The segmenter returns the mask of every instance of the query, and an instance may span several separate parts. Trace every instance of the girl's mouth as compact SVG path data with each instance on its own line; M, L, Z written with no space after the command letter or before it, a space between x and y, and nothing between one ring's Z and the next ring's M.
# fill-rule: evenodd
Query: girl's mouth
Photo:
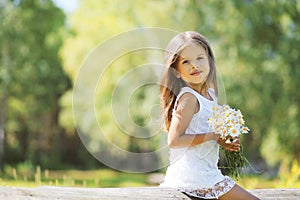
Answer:
M203 72L201 71L195 71L193 72L189 75L196 76L197 76L201 74Z

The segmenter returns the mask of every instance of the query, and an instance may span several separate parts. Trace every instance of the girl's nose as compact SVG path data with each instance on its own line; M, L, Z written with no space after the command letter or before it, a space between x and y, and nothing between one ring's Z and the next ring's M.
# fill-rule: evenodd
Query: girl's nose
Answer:
M193 69L198 69L200 67L198 65L194 63L195 64L192 64Z

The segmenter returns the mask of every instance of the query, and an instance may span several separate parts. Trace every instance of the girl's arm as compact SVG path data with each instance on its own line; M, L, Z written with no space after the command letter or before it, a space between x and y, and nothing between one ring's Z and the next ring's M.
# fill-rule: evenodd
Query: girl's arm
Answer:
M219 136L216 134L212 132L203 134L194 134L196 135L188 134L184 134L194 114L199 111L200 107L199 103L195 96L190 93L186 93L182 95L182 96L179 100L178 105L176 109L176 113L173 115L170 127L168 134L168 145L172 148L177 148L193 146L200 144L209 140L218 140Z

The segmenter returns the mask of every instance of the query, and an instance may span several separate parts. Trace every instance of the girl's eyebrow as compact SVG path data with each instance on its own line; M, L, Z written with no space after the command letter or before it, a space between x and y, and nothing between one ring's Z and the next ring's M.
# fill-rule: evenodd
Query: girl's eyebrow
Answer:
M186 60L190 58L187 57L179 56L180 61L181 60Z

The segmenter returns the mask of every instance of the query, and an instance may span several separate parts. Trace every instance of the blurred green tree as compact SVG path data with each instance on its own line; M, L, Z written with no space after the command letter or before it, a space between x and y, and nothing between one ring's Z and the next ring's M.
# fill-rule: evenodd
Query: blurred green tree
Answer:
M67 40L62 51L66 71L75 79L79 66L85 55L97 44L110 36L135 27L153 26L173 29L177 31L196 30L206 35L211 42L216 53L217 65L224 81L227 93L227 103L240 108L245 115L246 120L252 131L250 135L243 138L250 141L246 147L247 154L253 159L265 159L271 166L279 162L283 156L299 159L299 114L299 94L297 90L299 83L299 70L296 66L299 60L299 22L299 1L282 1L278 0L270 1L240 1L236 0L226 1L202 1L192 0L175 2L165 1L129 2L109 1L100 2L92 1L85 1L81 9L72 16L71 24L76 35ZM101 85L106 88L102 103L98 102L102 109L110 102L105 98L111 94L110 90L114 87L114 83ZM107 116L108 110L102 110L102 116L106 123L107 127L111 127L111 118ZM127 60L123 62L124 66L135 66ZM136 115L136 120L142 122L146 119ZM139 100L147 100L146 95ZM70 50L77 46L75 52ZM127 70L131 67L124 67L123 70ZM115 78L118 72L114 71ZM78 55L74 60L74 54ZM110 132L116 132L110 128Z
M171 29L177 31L196 30L206 35L215 50L217 66L225 84L228 103L241 109L245 116L246 121L252 131L250 135L244 137L244 142L249 140L246 147L247 155L254 160L264 159L271 165L275 165L284 157L300 160L299 152L300 130L299 123L300 95L298 91L300 71L297 67L300 52L298 48L300 41L300 1L269 1L251 0L207 1L201 0L179 1L128 1L112 0L94 1L90 0L82 1L79 9L71 15L66 24L63 12L56 8L50 0L43 1L35 0L22 0L20 1L1 1L0 6L0 50L0 104L0 159L3 158L4 134L5 129L7 146L5 155L9 154L8 161L22 159L31 159L40 164L48 165L59 162L63 147L81 155L82 162L89 162L90 158L79 149L74 150L72 142L76 136L73 119L72 102L72 91L68 77L74 83L81 65L89 52L102 42L114 35L139 27L158 27ZM111 97L119 79L135 67L145 64L154 57L162 60L163 52L137 51L120 57L111 64L97 87L95 98L96 114L108 139L122 148L134 152L147 152L157 148L160 139L147 140L137 139L124 134L116 124L111 108ZM137 126L145 127L143 130L145 135L151 135L155 129L148 126L150 120L148 106L158 104L157 91L154 86L145 86L134 92L128 104L128 109L131 119L125 117L123 123L128 125L128 130L133 133L141 131ZM96 134L98 130L98 125L89 120L94 113L82 109L82 120L77 125L89 133ZM100 144L102 138L97 138L91 145L94 149L109 148ZM145 75L139 74L126 84L132 84ZM57 53L59 49L63 64L63 70ZM63 28L69 28L70 34L65 34ZM121 103L121 96L113 103ZM86 101L83 93L81 101Z
M247 147L248 153L253 158L258 158L262 156L271 166L276 164L284 158L300 160L299 152L300 126L299 122L300 96L298 91L300 75L300 69L296 67L299 60L300 52L297 47L300 45L300 33L299 29L300 19L300 1L241 1L233 0L224 2L220 10L215 17L226 22L223 26L218 26L219 44L222 48L220 51L223 62L219 64L224 66L224 78L227 91L228 102L238 105L245 112L246 118L252 130L250 146ZM260 149L260 154L257 154L257 149Z
M23 160L32 160L34 164L47 165L55 165L60 159L60 148L63 144L60 144L63 130L58 124L58 119L59 109L58 101L60 97L71 85L68 77L62 69L61 61L57 53L62 43L63 28L65 20L64 14L61 10L54 6L53 2L49 0L44 1L34 0L22 0L20 1L1 1L0 6L0 16L1 20L0 37L1 42L0 45L1 52L0 57L0 75L2 104L1 109L2 118L0 126L3 133L6 132L6 146L5 159L10 162L15 162ZM4 137L0 137L0 145L3 141ZM3 145L0 148L3 156Z

